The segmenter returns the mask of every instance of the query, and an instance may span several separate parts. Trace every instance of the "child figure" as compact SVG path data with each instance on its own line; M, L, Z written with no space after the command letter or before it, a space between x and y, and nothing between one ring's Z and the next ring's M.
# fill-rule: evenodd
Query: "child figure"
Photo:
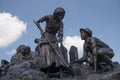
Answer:
M105 43L99 39L95 37L92 36L92 31L88 28L84 28L86 29L81 28L80 31L81 35L81 39L84 40L85 40L83 47L83 58L82 56L81 60L86 61L87 61L88 55L92 55L92 56L96 55L96 60L97 58L96 63L97 64L101 63L99 62L104 62L111 67L112 70L115 66L112 61L111 59L113 58L114 54L113 50ZM94 63L93 63L94 65L96 64Z

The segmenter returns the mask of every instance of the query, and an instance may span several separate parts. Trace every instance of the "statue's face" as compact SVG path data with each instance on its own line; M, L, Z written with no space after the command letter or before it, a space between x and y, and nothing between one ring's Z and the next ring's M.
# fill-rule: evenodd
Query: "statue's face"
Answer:
M20 45L17 49L17 53L20 53L24 56L29 55L30 52L30 50L31 52L30 47L24 45Z
M64 18L64 14L62 13L58 13L54 15L56 21L60 21Z
M22 48L21 53L24 57L26 54L26 53L25 49L23 49Z
M85 31L83 30L79 33L81 33L81 39L84 40L88 37L88 33Z
M30 51L30 48L28 47L25 48L26 55L29 55Z

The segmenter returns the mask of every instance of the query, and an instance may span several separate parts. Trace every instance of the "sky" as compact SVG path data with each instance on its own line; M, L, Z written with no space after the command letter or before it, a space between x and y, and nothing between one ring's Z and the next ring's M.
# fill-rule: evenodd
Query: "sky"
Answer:
M40 32L33 22L33 20L37 20L46 15L52 14L54 12L55 8L60 7L64 8L66 12L65 16L63 20L64 26L64 34L63 41L64 45L68 50L69 53L70 46L75 45L78 49L79 54L79 58L82 56L83 52L83 40L81 40L80 35L79 29L82 28L88 28L92 30L94 36L100 39L109 45L114 51L115 55L112 60L120 62L120 36L119 38L120 30L120 0L0 0L0 60L5 59L9 61L10 61L11 58L16 52L17 47L22 44L28 46L30 46L32 51L34 52L35 50L36 45L34 42L35 38L40 38L41 36ZM45 23L41 24L44 30Z

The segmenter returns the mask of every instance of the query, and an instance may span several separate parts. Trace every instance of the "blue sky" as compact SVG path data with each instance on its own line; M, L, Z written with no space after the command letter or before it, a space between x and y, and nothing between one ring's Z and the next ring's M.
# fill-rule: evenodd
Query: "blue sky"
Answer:
M63 7L64 8L66 12L65 16L63 20L64 26L64 43L68 50L71 45L74 45L79 48L79 54L81 58L82 52L82 45L83 41L80 40L80 36L79 29L82 28L88 27L89 28L93 31L93 34L94 36L99 38L105 42L114 50L115 54L114 58L112 59L115 61L119 61L120 63L120 41L119 33L120 35L120 0L0 0L0 47L0 60L5 59L9 61L10 61L11 56L15 54L15 51L17 47L21 44L23 44L31 47L31 48L33 52L36 45L34 42L35 37L36 38L40 38L40 33L36 26L34 25L33 20L37 20L42 17L49 14L52 14L55 8L59 7ZM3 38L6 36L7 33L7 38ZM45 24L41 25L44 26L44 25Z

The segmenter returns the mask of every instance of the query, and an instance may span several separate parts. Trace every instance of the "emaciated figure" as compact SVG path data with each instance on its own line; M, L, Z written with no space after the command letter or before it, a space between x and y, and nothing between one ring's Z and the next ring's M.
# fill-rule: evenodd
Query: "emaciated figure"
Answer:
M111 59L113 58L114 54L113 50L105 43L99 39L95 37L92 36L92 31L88 28L82 29L81 27L80 31L81 35L81 39L84 40L85 40L83 47L84 47L83 50L83 57L79 60L84 61L86 61L91 62L89 61L93 59L90 59L93 58L94 55L96 55L96 60L97 58L96 62L97 60L96 64L99 64L101 62L105 62L105 64L109 65L111 68L112 70L115 66L112 61ZM95 65L95 63L93 63L95 61L90 61ZM90 58L89 60L88 60L89 56ZM91 57L90 56L91 54Z
M62 19L63 19L65 14L65 10L63 8L57 7L59 8L56 8L53 14L54 15L48 15L43 17L36 22L36 24L40 25L38 24L41 23L45 21L46 23L45 29L45 33L40 33L42 34L41 41L39 41L40 43L39 47L40 46L39 50L40 49L38 52L38 56L40 57L41 61L42 65L43 63L42 67L45 68L51 66L53 64L55 64L57 68L58 67L62 65L63 65L61 61L58 57L54 50L53 49L49 44L49 43L44 36L44 34L46 35L49 40L52 44L52 45L56 47L59 52L60 50L57 43L62 41L63 35L63 24Z
M16 54L13 56L12 57L10 63L12 64L10 65L19 64L26 61L31 60L34 58L33 53L32 55L31 48L29 46L21 45L16 49Z

